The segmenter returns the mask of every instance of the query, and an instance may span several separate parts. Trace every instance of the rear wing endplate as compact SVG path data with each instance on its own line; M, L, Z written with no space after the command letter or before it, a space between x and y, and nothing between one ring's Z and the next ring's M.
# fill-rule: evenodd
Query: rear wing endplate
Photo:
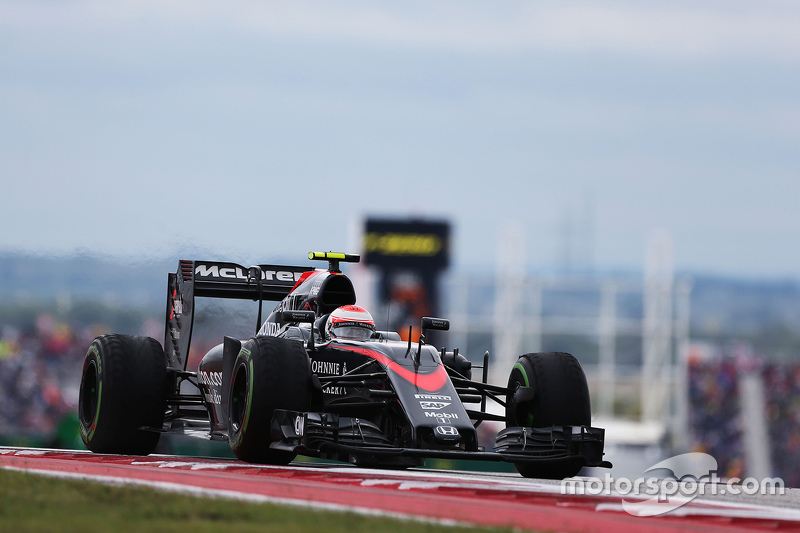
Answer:
M177 272L168 274L168 287L166 313L165 342L164 346L168 364L172 368L186 369L193 325L195 297L204 297L280 301L289 294L303 273L314 270L314 267L273 265L259 265L261 276L261 284L255 275L258 270L227 262L196 261L180 260Z

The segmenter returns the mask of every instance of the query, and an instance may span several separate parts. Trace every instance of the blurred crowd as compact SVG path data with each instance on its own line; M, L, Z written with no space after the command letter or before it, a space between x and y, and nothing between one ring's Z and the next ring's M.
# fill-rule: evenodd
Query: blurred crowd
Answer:
M783 478L787 486L800 487L800 364L784 365L769 364L764 366L762 372L766 395L766 412L769 431L773 474Z
M102 326L91 326L78 331L63 323L59 323L48 315L40 315L31 327L20 329L0 323L0 443L11 445L30 445L54 447L69 447L82 446L79 438L76 413L82 364L86 349L95 335L102 333Z
M690 360L688 372L689 381L688 385L690 410L689 421L693 446L693 451L704 452L713 456L717 460L720 477L743 477L743 449L742 420L738 397L737 377L738 373L736 361L730 358L708 361Z
M763 384L768 441L762 444L768 448L772 467L772 475L783 479L787 487L800 487L800 363L772 363L739 354L705 360L689 359L690 426L693 450L711 454L717 460L720 477L748 478L745 452L743 444L744 427L749 421L742 416L740 378L748 374L760 377Z
M77 414L82 366L86 351L96 336L112 332L111 327L104 324L69 324L43 312L25 327L14 326L0 322L0 445L45 447L79 449L85 448L80 438ZM145 320L141 323L129 324L130 333L161 339L164 326L153 320ZM200 355L193 347L190 357L199 363ZM200 338L196 344L200 350L206 351L207 347Z

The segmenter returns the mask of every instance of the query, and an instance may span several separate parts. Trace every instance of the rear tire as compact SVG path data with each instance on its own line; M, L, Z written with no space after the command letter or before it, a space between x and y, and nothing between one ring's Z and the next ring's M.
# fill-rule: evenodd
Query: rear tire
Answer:
M166 359L161 345L153 338L114 334L97 337L90 346L84 361L79 397L79 414L81 438L89 450L98 453L148 455L154 451L160 437L160 432L139 429L145 427L161 429L166 405Z
M310 362L302 342L266 336L257 336L243 343L240 351L234 363L231 379L229 406L229 440L231 448L236 457L247 462L286 465L296 457L295 453L269 448L271 442L270 429L274 410L279 409L306 412L310 409L312 388Z
M552 352L527 354L520 356L509 377L508 386L510 391L507 400L506 427L522 427L545 428L564 425L591 426L591 407L588 387L582 367L575 357L568 353ZM582 466L582 461L563 460L553 463L515 463L516 470L525 477L535 477L551 479L561 479L577 475ZM512 400L514 391L519 387L531 387L534 392L532 401L515 405Z

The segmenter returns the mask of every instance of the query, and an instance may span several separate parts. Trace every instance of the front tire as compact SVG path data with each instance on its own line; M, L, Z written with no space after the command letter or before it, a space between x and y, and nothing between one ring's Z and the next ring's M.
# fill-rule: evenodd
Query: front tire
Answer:
M160 432L139 429L145 427L161 429L164 418L166 398L166 359L161 345L153 338L114 334L97 337L90 346L84 361L79 397L79 414L81 438L89 450L98 453L148 455L154 451L160 437Z
M296 457L295 453L269 448L271 442L270 429L274 409L282 409L303 412L310 410L311 398L311 372L309 358L302 343L292 340L263 336L257 336L243 343L240 351L234 363L231 379L229 403L229 442L235 457L248 462L286 465Z
M591 426L591 407L588 387L583 369L575 357L567 353L557 352L524 354L520 356L509 377L506 416L506 427L523 427L544 428L567 425L576 426ZM515 463L516 470L525 477L535 477L551 479L561 479L577 475L582 467L582 460L563 460L552 463ZM520 387L530 387L533 391L533 397L528 401L517 403L513 401L515 390Z

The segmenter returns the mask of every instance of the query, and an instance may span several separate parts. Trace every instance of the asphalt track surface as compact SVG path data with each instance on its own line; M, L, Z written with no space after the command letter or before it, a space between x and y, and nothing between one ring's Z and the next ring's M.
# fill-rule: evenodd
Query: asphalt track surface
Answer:
M297 463L284 467L248 464L236 460L154 455L144 457L95 454L88 452L7 447L0 447L0 467L60 477L91 480L116 484L144 485L159 489L200 495L401 517L441 522L514 527L522 530L587 532L594 531L634 532L699 531L800 531L800 489L786 489L784 494L771 495L721 494L722 486L695 497L668 513L655 516L633 516L631 508L640 514L663 511L656 502L615 494L563 494L561 482L520 478L517 474L412 469L401 471L366 469L331 463Z

